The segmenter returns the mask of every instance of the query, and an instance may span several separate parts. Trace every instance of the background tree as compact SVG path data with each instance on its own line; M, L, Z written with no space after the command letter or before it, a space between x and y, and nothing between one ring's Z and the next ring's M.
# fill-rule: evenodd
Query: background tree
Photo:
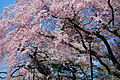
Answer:
M119 35L120 29L120 11L119 0L80 0L17 0L14 5L9 5L6 9L1 15L0 22L0 60L2 64L7 65L9 72L0 72L3 74L7 74L6 78L17 77L22 76L25 80L27 79L31 80L38 79L57 79L61 80L66 79L70 79L74 80L79 79L88 79L93 78L100 79L104 79L109 78L107 79L115 78L116 80L120 78L120 65L119 61L120 53L119 45L120 33ZM98 65L94 64L96 63L101 63ZM89 74L93 72L93 75ZM0 78L5 78L1 76Z

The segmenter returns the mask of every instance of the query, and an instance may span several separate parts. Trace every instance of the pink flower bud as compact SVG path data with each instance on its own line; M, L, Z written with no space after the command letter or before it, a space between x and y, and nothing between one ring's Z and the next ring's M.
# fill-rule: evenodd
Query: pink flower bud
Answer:
M26 62L25 66L28 67L26 66L30 65L30 62Z

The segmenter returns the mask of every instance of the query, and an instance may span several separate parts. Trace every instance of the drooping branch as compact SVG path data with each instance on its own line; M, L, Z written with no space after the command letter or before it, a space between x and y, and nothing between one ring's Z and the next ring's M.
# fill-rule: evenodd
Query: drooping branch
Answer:
M96 57L101 64L102 65L105 67L108 72L109 74L110 72L110 68L101 60L99 56L98 57L96 52L91 50L92 55ZM84 44L85 42L84 43L83 37L79 30L77 28L76 30L79 34L81 38L83 47L87 50L88 50L86 45Z
M76 30L80 36L82 44L82 45L85 49L87 52L87 46L85 44L84 39L80 31L76 28Z
M20 70L21 67L18 67L18 69L15 69L15 72L14 70L10 76L14 78L15 77L23 76L24 75L20 75L14 76L15 73Z
M7 77L0 77L1 79L5 79Z
M85 51L81 50L73 45L64 41L63 43L67 45L72 48L73 48L80 53L85 53Z
M75 24L74 27L80 30L81 31L82 31L89 35L92 34L96 35L96 36L102 40L107 48L108 53L110 54L110 58L115 66L117 64L119 66L120 66L119 62L118 62L113 54L112 50L108 42L103 35L99 34L100 33L91 32L82 28Z
M118 27L118 29L111 31L113 30L107 29L110 33L111 33L115 35L120 39L120 35L117 31L120 29Z
M110 55L109 59L110 57L110 59L117 68L118 70L120 66L119 62L118 62L113 54L112 50L108 42L103 35L100 34L96 32L89 31L83 28L78 26L77 24L70 20L70 23L74 24L74 28L78 29L78 30L82 31L87 34L90 35L90 34L95 35L102 40L107 48L107 50Z
M87 75L81 67L79 64L80 71L81 70L84 75L84 77L87 77Z
M7 72L0 72L0 74L7 74ZM0 76L1 79L5 79L7 77L2 77Z
M112 15L112 19L107 23L110 24L112 22L113 27L114 25L114 10L111 4L111 0L108 0L108 6L110 7Z
M109 57L112 61L114 65L115 65L118 70L119 70L120 65L116 58L114 56L112 52L112 50L109 44L105 38L105 37L101 35L98 33L94 33L97 37L101 39L104 43L105 44L110 55L110 57ZM109 67L103 62L102 61L97 55L93 54L91 55L93 55L98 59L101 64L105 67L109 74L110 72L111 74L111 71ZM115 73L113 75L119 78L118 76L120 75ZM83 30L84 33L84 31L90 34L92 32L90 32L86 30L87 31ZM91 53L95 53L93 50ZM81 28L81 30L82 30L82 29Z
M100 63L100 64L104 66L108 72L109 74L111 72L109 67L102 61L95 51L91 50L92 55L96 57Z
M98 33L89 31L81 27L80 27L75 23L73 23L75 22L70 19L68 19L70 23L74 24L74 28L78 29L79 30L84 32L89 35L92 34L96 35L96 36L102 40L107 48L107 50L110 55L110 57L109 57L112 61L115 66L117 66L118 69L120 65L119 62L118 62L113 54L112 50L108 42L103 35L101 35ZM111 21L114 21L114 15L112 15L113 17ZM109 2L110 7L112 8L110 4ZM86 48L85 46L84 48Z
M113 34L119 38L120 38L120 34L118 32L120 29L120 28L116 26L114 27L115 26L111 27L110 26L106 24L101 24L104 26L104 30L105 29L109 32ZM113 28L113 30L110 30L110 28Z
M112 50L108 42L105 38L105 37L101 35L98 33L94 33L95 35L103 41L107 48L108 52L110 55L110 57L109 57L112 61L115 66L117 66L117 69L120 65L119 62L118 62L113 54Z
M108 72L109 74L110 72L110 68L101 60L99 56L97 56L97 53L95 51L91 50L90 50L92 55L96 57L101 64L102 65L105 67ZM84 43L83 37L79 30L77 28L76 30L79 34L81 36L82 42L83 47L87 50L88 50L86 45Z
M118 78L120 79L120 72L114 71L111 73Z
M0 72L0 74L7 74L7 72Z

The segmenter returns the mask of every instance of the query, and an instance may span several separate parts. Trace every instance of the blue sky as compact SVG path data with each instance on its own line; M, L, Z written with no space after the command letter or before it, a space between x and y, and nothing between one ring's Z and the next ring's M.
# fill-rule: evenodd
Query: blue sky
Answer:
M10 4L12 4L17 0L0 0L0 13L3 12L4 8L5 7L6 7Z
M2 13L4 9L4 7L6 7L10 4L12 4L17 0L0 0L0 13ZM0 71L7 71L7 69L3 69L1 70ZM7 75L3 74L0 74L0 76L4 76L3 77ZM2 64L0 64L1 67ZM0 80L2 80L1 77ZM3 67L4 66L2 66L2 67Z

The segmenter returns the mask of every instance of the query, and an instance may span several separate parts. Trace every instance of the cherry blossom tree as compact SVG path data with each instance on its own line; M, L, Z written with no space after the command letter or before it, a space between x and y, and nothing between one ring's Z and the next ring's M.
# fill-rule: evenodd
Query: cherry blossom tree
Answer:
M0 16L0 62L8 67L8 72L0 72L0 74L7 74L7 77L0 77L1 79L6 78L8 79L13 78L11 79L21 76L26 80L29 79L29 80L46 79L46 80L55 79L62 80L67 79L71 80L84 79L89 79L93 80L93 78L102 79L106 79L106 75L110 80L111 78L120 79L120 61L119 63L120 57L120 46L119 42L120 36L119 31L120 33L120 5L119 7L120 1L118 0L17 0L15 3L6 7L4 12ZM97 62L99 65L94 64Z

